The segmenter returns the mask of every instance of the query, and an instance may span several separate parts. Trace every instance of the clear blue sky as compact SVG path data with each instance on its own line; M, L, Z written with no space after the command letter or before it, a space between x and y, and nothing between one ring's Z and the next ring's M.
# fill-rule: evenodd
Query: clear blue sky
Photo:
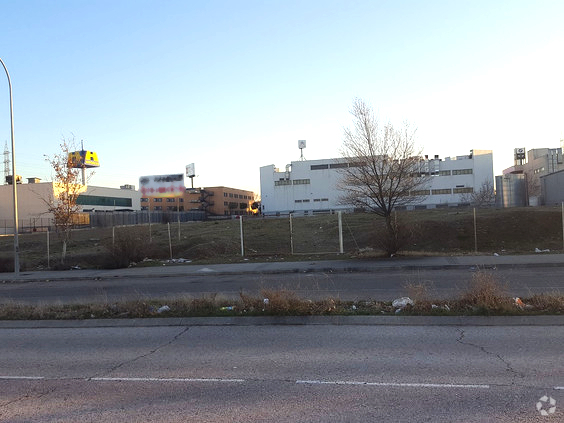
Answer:
M298 139L307 139L306 159L338 158L344 126L351 124L349 109L355 96L370 102L381 119L401 124L405 119L418 128L418 142L426 154L449 156L466 154L471 149L493 149L495 174L512 165L513 148L557 147L564 132L564 1L475 0L427 1L282 0L241 1L137 0L0 0L0 56L8 67L13 83L17 173L25 178L34 176L50 181L51 172L43 157L58 152L61 137L84 140L86 149L97 151L101 164L90 184L117 187L125 182L137 186L141 175L184 173L186 164L196 163L195 186L225 185L259 192L259 167L271 164L281 167L299 158ZM8 89L4 76L0 72L0 143L10 142Z

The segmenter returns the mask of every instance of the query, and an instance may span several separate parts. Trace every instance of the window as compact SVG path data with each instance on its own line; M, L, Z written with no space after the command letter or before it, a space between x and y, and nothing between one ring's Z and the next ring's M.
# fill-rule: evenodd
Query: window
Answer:
M302 200L295 200L295 203L302 203Z
M312 165L310 166L310 170L317 170L328 169L329 167L329 165L327 164L321 164L319 165Z
M311 201L309 199L305 199L304 198L303 203L308 203Z
M424 196L429 195L429 190L414 190L416 191L411 191L411 193L410 194L414 196Z
M451 194L451 189L432 189L431 193L433 194L431 195L449 194Z
M167 210L170 211L176 211L177 209L177 207L175 206L167 206Z
M280 181L275 181L275 186L278 186L291 185L292 181L290 180L278 180Z
M148 210L148 206L141 206L141 210Z
M226 192L223 193L225 198L226 197L228 196Z
M141 198L140 202L141 200L142 204L143 202L147 202L150 200L147 198Z
M159 211L162 210L162 206L155 206L154 209L155 210Z
M81 205L99 206L124 207L132 207L132 198L113 197L109 197L88 195L84 195L80 194L77 199L76 204Z
M153 202L162 202L162 198L153 198Z
M443 171L439 171L439 176L449 176L451 175L451 171L449 170L441 170Z
M315 199L312 201L316 202L320 202L322 200L320 199Z
M183 198L179 198L179 202L181 203L185 200Z
M472 187L467 187L463 188L454 188L453 191L454 194L469 193L473 193L474 191Z
M224 201L224 206L228 206L228 202L226 201Z
M176 199L174 198L168 198L167 197L166 202L176 202Z
M294 186L295 185L306 184L310 184L310 179L297 179L293 181Z
M233 193L229 193L229 197L232 198L233 198Z
M348 163L333 163L335 164L330 164L330 166L329 167L333 169L336 168L344 168L348 167Z
M452 175L457 175L472 174L473 172L473 170L471 169L454 169L456 170L452 170Z

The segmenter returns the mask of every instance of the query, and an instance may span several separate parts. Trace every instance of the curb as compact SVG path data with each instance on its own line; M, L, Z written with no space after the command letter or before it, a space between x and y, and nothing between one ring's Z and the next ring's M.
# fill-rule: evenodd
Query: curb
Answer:
M300 316L214 317L170 318L122 319L61 320L0 320L0 329L64 329L69 328L78 329L82 328L165 327L181 326L186 327L221 326L306 326L310 325L349 326L564 326L564 315L550 316L541 316Z

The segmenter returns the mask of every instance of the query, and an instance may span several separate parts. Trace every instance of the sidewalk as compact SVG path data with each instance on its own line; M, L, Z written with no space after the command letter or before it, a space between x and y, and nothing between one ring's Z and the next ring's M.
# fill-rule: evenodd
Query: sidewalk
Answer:
M59 271L29 271L21 272L17 278L14 273L0 273L0 283L20 281L24 282L39 281L127 278L205 275L252 274L272 274L322 272L375 272L386 270L442 269L455 268L495 268L507 267L511 268L564 266L564 254L554 254L540 253L531 255L488 256L484 255L468 256L416 257L398 257L383 259L363 260L359 259L283 262L249 262L230 264L199 265L193 264L164 264L160 266L148 267L136 267L123 269L95 270L91 269Z

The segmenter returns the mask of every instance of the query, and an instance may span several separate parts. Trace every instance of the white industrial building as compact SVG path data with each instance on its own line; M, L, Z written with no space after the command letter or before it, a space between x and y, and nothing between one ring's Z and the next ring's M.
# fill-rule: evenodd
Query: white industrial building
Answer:
M348 165L345 158L339 159L305 160L291 162L282 171L273 165L260 167L261 203L261 210L264 215L276 215L292 213L303 214L325 213L339 210L352 211L353 206L339 203L343 192L338 188L342 174L338 170ZM430 159L426 156L423 165L430 177L427 186L421 187L421 201L407 207L408 209L456 206L465 203L468 195L479 191L487 182L493 187L493 155L491 150L471 150L470 154L442 159L437 156Z
M34 178L30 178L26 184L17 184L18 218L21 226L43 226L44 223L53 219L52 214L48 212L48 203L51 199L56 198L56 191L54 182L39 182ZM77 202L83 212L99 211L104 212L109 211L140 210L140 202L141 194L131 186L125 185L121 189L93 186L84 186L84 190L79 196ZM13 228L13 188L12 184L0 185L0 232L10 232L1 229L5 227Z

